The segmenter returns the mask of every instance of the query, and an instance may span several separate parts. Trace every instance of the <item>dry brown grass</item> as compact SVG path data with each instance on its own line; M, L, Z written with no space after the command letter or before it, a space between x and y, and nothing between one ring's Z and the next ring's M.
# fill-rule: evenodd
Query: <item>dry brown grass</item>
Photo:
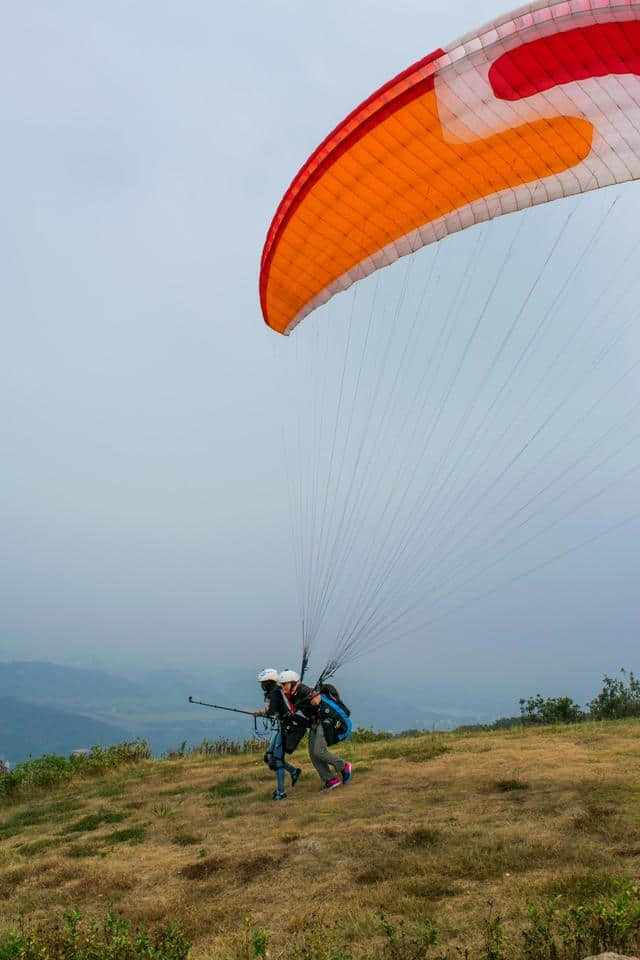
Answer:
M640 724L621 722L571 728L434 736L345 747L354 761L353 783L328 794L318 793L319 782L303 755L304 776L286 803L271 802L272 776L256 756L151 761L106 778L0 807L0 915L7 919L22 911L33 917L52 918L73 905L92 915L112 904L130 918L151 923L180 918L194 942L193 959L231 956L241 937L245 916L271 931L274 950L319 922L334 925L365 956L380 933L377 915L381 909L391 918L436 919L443 945L476 943L490 899L501 915L517 924L524 916L527 902L590 887L604 893L612 875L638 876L640 869Z

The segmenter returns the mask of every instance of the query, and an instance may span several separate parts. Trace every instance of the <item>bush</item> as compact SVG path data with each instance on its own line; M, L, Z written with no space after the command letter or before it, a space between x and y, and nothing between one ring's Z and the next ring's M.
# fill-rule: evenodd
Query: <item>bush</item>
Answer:
M265 751L264 742L254 737L240 741L227 738L219 738L215 740L205 738L198 744L187 750L185 740L177 750L170 751L165 755L165 759L178 759L187 755L192 757L197 756L216 757L220 756L250 754Z
M562 910L555 899L543 909L533 908L529 909L529 924L522 934L522 956L528 960L548 960L552 958L567 960L608 951L624 952L637 949L640 944L640 888L624 880L618 882L615 894L608 899L579 903Z
M13 770L0 778L0 797L8 796L35 788L46 788L69 780L77 776L91 776L98 775L123 764L135 763L150 757L150 750L146 740L135 740L104 748L95 745L87 754L73 754L68 757L52 754L29 760L17 765Z
M591 715L595 719L620 719L628 717L640 716L640 681L635 678L633 672L628 673L628 682L625 684L626 671L621 669L621 679L604 676L602 689L595 699L588 703Z
M190 948L190 944L178 924L170 924L152 934L142 926L135 927L110 911L102 922L83 923L80 913L75 910L63 915L62 922L54 926L40 927L34 926L24 927L0 938L0 960L88 960L186 960Z
M521 698L519 702L521 711L522 723L530 724L578 723L586 719L586 715L582 710L579 705L575 703L571 697L545 698L539 694L526 700Z

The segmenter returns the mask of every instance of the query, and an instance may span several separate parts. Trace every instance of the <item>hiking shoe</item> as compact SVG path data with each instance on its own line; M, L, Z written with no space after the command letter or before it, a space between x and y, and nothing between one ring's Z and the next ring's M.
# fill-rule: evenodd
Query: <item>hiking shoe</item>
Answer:
M324 786L320 789L323 791L328 791L333 789L341 785L341 780L337 777L335 777L325 782Z
M291 783L292 789L296 785L302 773L302 769L297 767L291 775Z
M342 784L348 784L352 777L352 766L350 762L345 762L344 768L342 772Z
M288 798L288 796L286 792L280 792L276 790L273 794L272 797L273 801L280 800L284 800Z

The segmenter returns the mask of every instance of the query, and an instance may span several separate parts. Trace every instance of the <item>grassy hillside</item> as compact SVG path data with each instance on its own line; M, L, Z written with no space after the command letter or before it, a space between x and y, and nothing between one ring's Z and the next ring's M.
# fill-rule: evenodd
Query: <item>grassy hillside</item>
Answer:
M548 906L578 908L571 923L589 926L588 905L615 897L618 878L638 879L640 872L640 723L621 721L483 733L443 734L352 744L345 749L354 763L354 782L327 794L318 792L319 782L303 752L304 776L286 803L271 802L272 777L258 754L141 761L90 779L75 779L56 789L0 801L0 922L7 929L18 915L50 922L72 907L89 916L103 916L110 904L128 918L151 925L179 920L192 942L192 959L260 957L269 931L269 955L314 960L383 956L391 960L410 960L468 949L473 957L546 956L540 946L522 951L522 929L540 940L558 919L543 920ZM634 892L626 894L628 911L637 909ZM526 913L531 906L540 910L537 921ZM585 957L589 949L563 955Z

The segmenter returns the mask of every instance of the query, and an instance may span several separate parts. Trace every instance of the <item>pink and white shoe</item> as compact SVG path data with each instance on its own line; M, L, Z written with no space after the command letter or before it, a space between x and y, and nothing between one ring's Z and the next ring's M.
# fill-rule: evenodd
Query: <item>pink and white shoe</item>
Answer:
M325 782L324 786L321 789L321 791L328 791L333 789L341 785L341 778L335 777Z
M348 784L352 777L352 766L350 762L345 762L344 768L342 772L342 784Z

